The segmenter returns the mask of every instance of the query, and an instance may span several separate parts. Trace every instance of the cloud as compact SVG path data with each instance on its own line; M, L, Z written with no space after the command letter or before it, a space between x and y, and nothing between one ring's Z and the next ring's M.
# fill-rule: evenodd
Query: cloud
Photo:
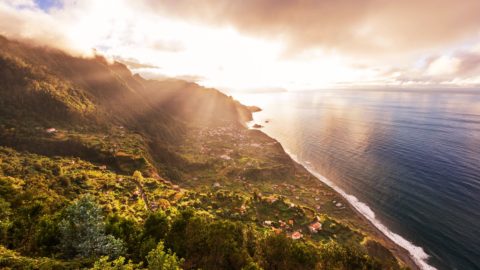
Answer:
M130 49L148 49L158 51L179 52L185 48L182 43L173 39L164 39L148 28L148 24L152 22L152 14L136 5L124 0L104 0L100 1L90 0L77 1L73 0L59 0L43 1L38 2L31 0L0 0L0 34L12 39L26 40L37 45L46 45L62 49L74 54L91 55L92 49L96 48L103 52L109 49L117 47L130 47ZM147 29L141 29L141 27L147 27Z
M32 0L12 0L7 2L10 3L10 5L15 7L18 8L36 8L37 6L37 4ZM8 1L4 1L6 2Z
M27 41L30 43L34 42L39 45L50 45L55 44L55 47L70 51L71 47L64 35L62 26L50 16L39 9L33 1L22 0L20 1L0 1L0 34L12 38Z
M480 71L480 51L479 53L469 52L462 52L457 55L457 57L460 61L457 69L457 74L461 74L462 76L479 75Z
M442 56L431 60L431 62L429 63L425 73L428 75L433 76L443 76L452 75L456 73L457 73L458 67L460 63L460 59L456 57Z
M176 41L170 41L160 40L156 40L155 42L154 40L150 46L152 49L162 51L179 52L185 49L184 48L184 47L180 42Z
M395 82L402 84L443 85L447 84L454 85L466 85L477 86L480 82L480 52L476 52L475 47L473 47L467 50L464 49L455 51L449 54L439 55L430 57L425 60L424 65L418 68L392 69L384 73L383 76L391 78Z
M161 14L218 26L232 26L242 32L262 37L286 40L290 45L290 49L296 51L318 47L363 55L400 53L441 46L477 35L480 30L480 17L477 13L480 9L480 1L470 0L460 2L448 0L405 0L399 1L377 0L319 0L245 0L241 1L219 0L206 0L202 1L188 0L145 0L148 6Z
M198 75L186 75L170 76L160 73L158 70L146 68L141 68L143 69L134 69L134 71L140 73L144 78L149 79L159 80L176 79L191 82L197 83L202 81L205 80L205 77Z
M131 69L161 69L158 66L146 63L139 62L138 60L131 58L124 58L120 56L115 56L114 59L115 60L126 65L127 66Z
M232 89L263 89L276 86L291 89L307 89L340 85L474 83L480 82L480 16L476 16L480 8L480 1L466 0L460 4L447 0L404 0L400 1L380 0L249 0L236 1L218 0L141 0L137 1L117 0L48 0L49 5L41 7L34 0L0 0L0 33L10 38L26 40L30 43L53 46L75 54L92 52L92 48L108 57L121 60L136 72L152 78L174 77L201 83L209 87L222 87Z
M192 82L200 82L206 79L205 78L205 77L197 75L181 75L173 77L176 79Z

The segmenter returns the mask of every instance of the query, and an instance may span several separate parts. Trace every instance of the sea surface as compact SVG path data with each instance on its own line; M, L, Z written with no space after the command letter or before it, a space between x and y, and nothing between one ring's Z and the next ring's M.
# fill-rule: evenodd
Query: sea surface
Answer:
M264 111L254 114L254 122L264 125L263 131L281 142L285 149L309 169L338 190L344 193L355 206L379 227L398 243L407 248L424 269L457 269L461 270L480 269L480 92L454 91L332 90L273 93L263 94L234 94L243 104L260 106Z

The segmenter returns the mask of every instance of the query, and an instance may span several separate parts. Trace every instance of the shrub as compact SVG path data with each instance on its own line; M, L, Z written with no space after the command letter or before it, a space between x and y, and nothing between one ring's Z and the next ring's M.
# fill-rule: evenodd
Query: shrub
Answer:
M162 210L156 212L149 215L145 222L144 227L144 235L149 237L153 237L157 242L162 239L164 239L165 236L169 229L169 224L167 216Z
M141 242L142 232L142 227L135 221L131 219L126 218L116 214L108 217L106 224L106 233L112 235L116 238L122 240L125 244L127 251L131 258L138 258L139 250L139 246ZM152 246L148 251L152 249Z
M163 242L162 241L158 243L157 247L150 252L147 257L148 265L148 270L178 270L182 269L181 266L184 260L177 257L175 253L173 253L169 250L165 251Z
M113 261L109 261L109 257L105 256L104 256L99 259L99 260L95 262L93 268L92 266L91 270L133 270L138 269L138 270L142 269L142 264L135 264L130 261L126 262L124 257L119 257Z
M264 262L262 266L266 269L314 269L319 259L315 246L303 243L302 241L293 240L282 234L277 235L275 234L271 234L266 237L261 244L261 248Z
M2 198L0 198L0 242L2 242L6 241L7 237L7 232L11 225L11 221L10 219L12 212L10 207L10 203L9 203Z

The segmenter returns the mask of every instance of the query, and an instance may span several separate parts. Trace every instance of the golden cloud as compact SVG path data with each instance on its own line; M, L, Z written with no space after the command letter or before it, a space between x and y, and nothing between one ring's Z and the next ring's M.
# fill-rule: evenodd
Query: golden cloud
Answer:
M146 0L148 5L164 15L220 26L230 25L242 32L264 37L286 40L294 51L318 47L358 54L387 54L414 51L447 45L479 35L480 27L480 1L472 0L457 1L449 0L404 0L400 1L378 0L246 0L239 1L221 0L168 0L152 1Z

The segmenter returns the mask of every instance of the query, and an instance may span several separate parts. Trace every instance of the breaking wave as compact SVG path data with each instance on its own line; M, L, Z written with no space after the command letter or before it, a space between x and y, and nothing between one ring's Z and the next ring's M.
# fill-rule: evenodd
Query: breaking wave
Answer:
M360 201L354 196L347 193L327 178L322 175L315 170L308 161L303 162L299 160L298 156L285 149L285 152L294 160L298 163L304 166L307 170L321 181L329 186L342 196L361 214L365 217L379 230L386 236L398 245L407 250L414 261L422 270L436 270L436 268L428 264L427 259L428 261L429 256L423 249L423 248L415 245L401 236L393 232L377 219L376 219L374 211L366 204Z

